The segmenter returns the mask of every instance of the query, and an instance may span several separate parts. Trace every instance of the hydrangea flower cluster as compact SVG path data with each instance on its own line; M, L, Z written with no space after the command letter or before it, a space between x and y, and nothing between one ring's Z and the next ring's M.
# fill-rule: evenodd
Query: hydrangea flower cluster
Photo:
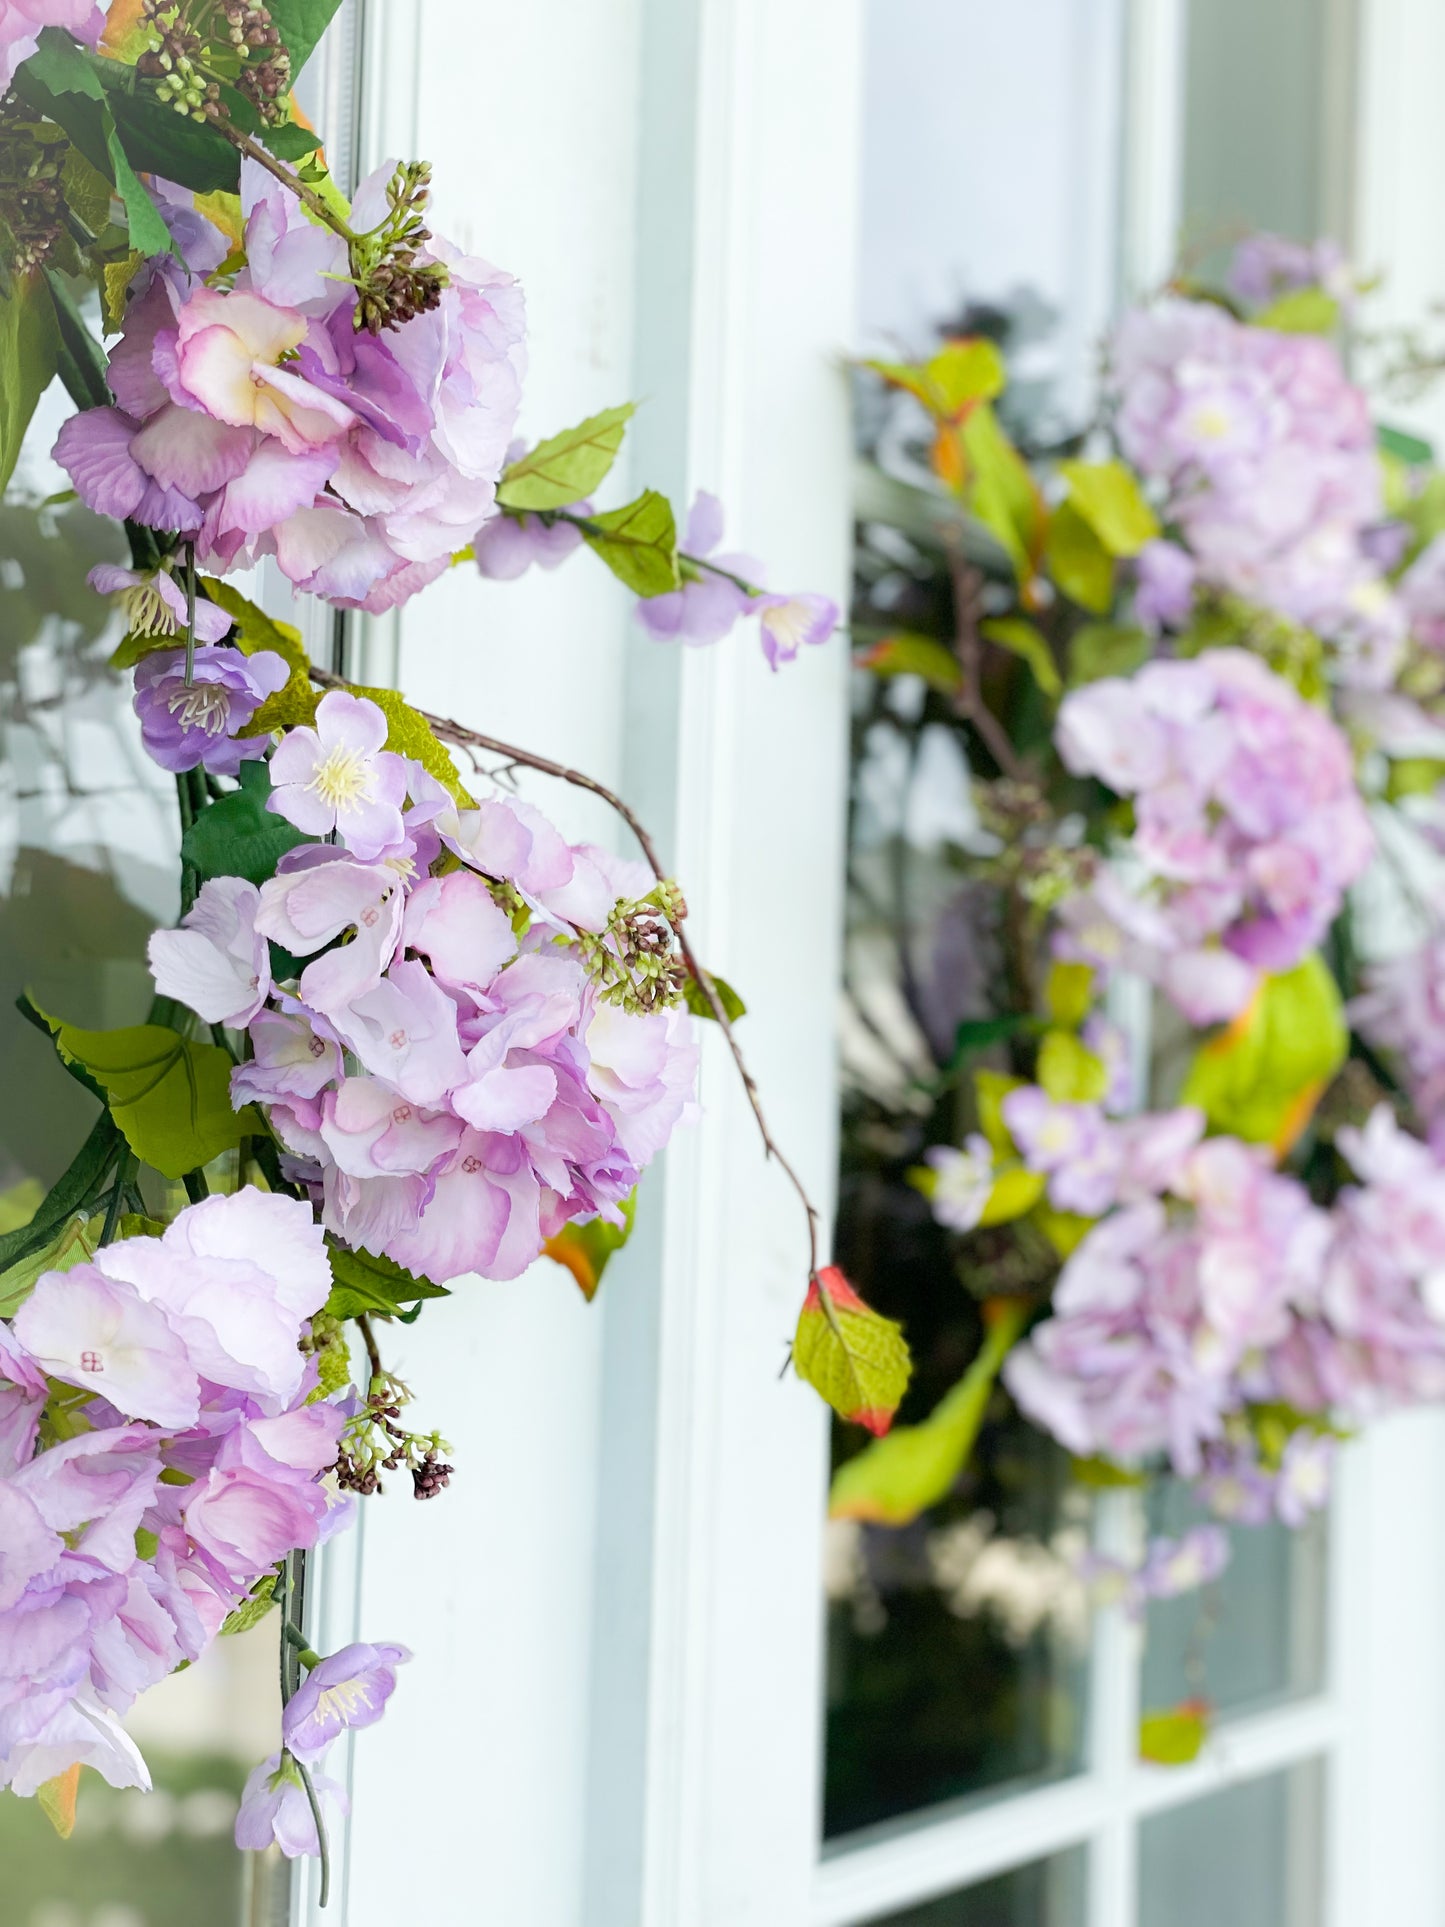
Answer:
M150 1784L144 1762L119 1722L138 1694L183 1663L198 1659L263 1574L290 1551L314 1546L345 1522L352 1505L325 1476L335 1462L346 1408L318 1393L316 1362L297 1347L332 1288L323 1235L306 1203L248 1188L190 1205L158 1236L130 1236L94 1251L88 1262L42 1274L10 1325L0 1327L0 1783L27 1795L80 1760L117 1786Z
M1171 298L1131 312L1114 337L1111 367L1119 402L1116 427L1123 454L1158 491L1184 546L1153 557L1145 570L1151 613L1181 623L1187 614L1189 580L1278 612L1344 646L1349 676L1372 687L1388 680L1397 664L1405 620L1368 538L1384 515L1380 465L1366 397L1348 379L1337 347L1318 335L1247 325L1215 302ZM1332 264L1298 259L1269 236L1236 259L1235 275L1253 300L1266 297L1273 286L1304 286ZM1175 594L1160 607L1160 586L1166 572Z
M1055 742L1067 769L1096 777L1134 804L1134 825L1120 860L1102 869L1093 887L1061 905L1062 951L1090 962L1133 969L1160 984L1194 1023L1230 1018L1246 1004L1263 972L1286 972L1317 945L1373 853L1374 839L1357 785L1349 744L1336 725L1254 657L1240 649L1215 649L1192 661L1152 661L1131 678L1108 677L1069 694L1060 707Z
M517 412L525 364L523 300L513 277L430 238L418 257L446 277L436 304L393 333L357 327L358 289L343 236L314 220L257 162L247 160L240 171L246 263L226 285L213 285L225 240L214 230L191 249L188 273L167 259L130 307L107 374L115 406L85 409L66 424L54 451L86 504L104 514L191 537L202 566L223 573L271 556L293 584L347 608L389 609L441 574L491 512ZM361 234L384 232L399 171L389 162L361 184L349 217Z
M1198 1143L1158 1175L1153 1194L1122 1204L1088 1232L1059 1275L1050 1314L1005 1364L1005 1381L1023 1409L1076 1454L1132 1463L1162 1454L1226 1516L1249 1520L1274 1511L1291 1524L1324 1500L1329 1452L1309 1420L1328 1430L1333 1414L1355 1423L1393 1405L1439 1398L1445 1389L1445 1213L1439 1155L1401 1130L1388 1106L1380 1106L1362 1131L1342 1129L1338 1141L1361 1183L1345 1186L1329 1211L1314 1204L1299 1180L1275 1170L1265 1150L1221 1135ZM1250 1407L1278 1407L1298 1415L1298 1425L1277 1466L1262 1472L1244 1424Z
M209 1021L247 1030L250 1054L231 1079L235 1104L258 1100L334 1234L440 1284L466 1272L513 1278L571 1218L601 1216L616 1224L641 1171L690 1110L697 1055L690 1021L656 946L668 925L650 873L594 846L570 846L534 808L503 797L462 809L420 766L384 749L387 721L375 704L334 690L320 701L315 728L294 728L272 755L270 808L314 838L291 851L260 889L239 877L208 880L179 930L155 933L150 950L157 987ZM272 976L271 945L286 953L285 976Z

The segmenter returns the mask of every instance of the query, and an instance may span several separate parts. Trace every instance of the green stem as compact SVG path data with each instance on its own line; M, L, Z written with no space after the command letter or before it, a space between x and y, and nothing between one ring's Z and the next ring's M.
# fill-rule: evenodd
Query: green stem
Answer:
M188 688L193 684L196 640L196 588L195 545L193 540L188 539L184 542L186 602L186 649L184 682Z
M127 1146L120 1155L99 1242L101 1247L108 1246L114 1239L135 1162L134 1155Z
M310 1647L305 1635L288 1618L282 1622L283 1637L295 1648L297 1659L310 1670L321 1663L321 1656Z
M734 572L686 551L678 551L677 559L680 564L685 563L695 571L709 573L731 583L750 597L755 597L765 593L762 589ZM539 519L546 523L562 522L578 528L584 535L605 538L608 532L592 519L564 509L539 512ZM504 512L518 516L529 511L508 510Z
M287 1750L284 1757L290 1760L298 1772L311 1810L317 1834L320 1868L320 1886L318 1903L323 1909L328 1904L330 1888L330 1863L328 1839L318 1797L308 1767Z

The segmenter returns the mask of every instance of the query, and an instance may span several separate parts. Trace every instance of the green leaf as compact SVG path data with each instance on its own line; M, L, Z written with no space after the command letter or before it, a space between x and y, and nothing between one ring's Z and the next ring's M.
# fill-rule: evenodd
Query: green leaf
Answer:
M1283 296L1253 317L1253 325L1281 332L1332 335L1339 327L1340 311L1338 302L1321 288L1311 287L1296 290Z
M1228 1027L1198 1050L1181 1092L1180 1103L1200 1106L1214 1129L1270 1146L1280 1155L1290 1148L1308 1121L1322 1092L1348 1055L1348 1036L1338 987L1320 955L1312 953L1290 972L1265 977L1247 1007Z
M347 1319L365 1314L396 1315L401 1306L450 1295L449 1289L417 1277L385 1256L331 1246L329 1250L334 1284L324 1309L332 1318Z
M1445 780L1445 761L1428 757L1402 757L1391 760L1388 769L1385 792L1386 800L1393 802L1412 795L1432 794Z
M250 1105L238 1112L232 1108L229 1090L232 1059L220 1046L187 1039L165 1026L148 1024L106 1031L81 1030L32 1006L53 1034L60 1057L101 1089L111 1113L135 1156L164 1176L177 1180L235 1146L247 1135L260 1135L266 1129L259 1114Z
M1061 1259L1066 1259L1075 1251L1097 1220L1078 1214L1059 1210L1048 1202L1046 1198L1041 1198L1032 1214L1032 1222L1042 1233Z
M295 163L316 152L321 144L319 134L293 120L274 125L263 125L258 134L260 140L278 158Z
M927 363L907 364L868 359L863 364L890 384L915 396L936 420L958 425L974 403L993 399L1004 390L1007 378L1004 361L996 344L986 337L962 337L947 341Z
M912 1364L900 1325L870 1310L836 1267L825 1267L812 1281L796 1327L792 1356L794 1368L843 1417L879 1435L886 1433L908 1384Z
M1210 1731L1210 1710L1202 1702L1188 1701L1174 1709L1146 1712L1140 1719L1138 1752L1141 1759L1160 1766L1179 1766L1189 1764L1198 1758Z
M1432 443L1412 433L1381 423L1376 429L1377 444L1383 452L1410 467L1427 467L1433 465L1435 456Z
M109 223L112 198L112 183L73 145L67 148L62 166L61 183L65 204L94 235L101 235Z
M929 686L945 696L953 695L961 685L963 673L960 663L947 647L932 637L908 631L899 631L886 637L858 655L857 662L877 676L887 677L906 674L918 675Z
M542 1248L546 1255L570 1271L586 1299L590 1302L595 1295L610 1257L627 1243L634 1227L637 1193L636 1187L621 1204L625 1223L618 1227L599 1217L583 1223L570 1220L559 1233L545 1241Z
M278 1575L273 1571L268 1571L255 1581L249 1593L223 1621L219 1630L221 1635L234 1635L250 1630L261 1622L275 1605L274 1591Z
M1088 624L1078 630L1071 639L1068 651L1068 685L1073 688L1107 677L1132 675L1153 654L1153 645L1149 637L1140 629L1107 624Z
M960 1381L919 1425L898 1427L843 1464L832 1481L829 1516L902 1527L949 1494L968 1460L1001 1366L1024 1326L1028 1309L1020 1299L996 1301L979 1354Z
M1148 1484L1147 1474L1119 1466L1103 1457L1073 1458L1071 1462L1071 1473L1079 1484L1092 1489L1140 1489Z
M80 1763L76 1762L56 1776L41 1784L36 1791L37 1804L59 1837L67 1841L73 1834L76 1816Z
M1024 1085L1024 1078L988 1070L980 1070L973 1073L980 1130L991 1146L996 1157L1012 1157L1016 1155L1016 1147L1002 1117L1001 1104L1009 1092Z
M1035 1207L1042 1198L1047 1180L1045 1174L1016 1165L999 1172L978 1219L979 1228L985 1228L1017 1220Z
M281 856L307 839L292 824L266 808L271 789L264 762L252 761L241 765L240 787L202 809L181 842L182 857L193 866L202 882L219 876L239 876L258 886L274 875Z
M270 15L289 54L293 79L303 68L338 9L341 0L270 0L269 9Z
M0 491L10 482L27 429L40 398L55 374L58 332L54 307L43 275L38 271L15 277L10 294L0 302Z
M65 1271L90 1259L98 1247L103 1220L79 1211L65 1221L56 1235L39 1249L0 1272L0 1317L11 1318L33 1291L37 1279L46 1271Z
M1045 987L1045 1002L1050 1016L1056 1024L1075 1030L1079 1028L1088 1016L1093 1001L1094 971L1089 964L1056 960L1050 967Z
M373 701L383 712L389 725L385 749L418 762L451 793L461 807L471 807L473 800L463 783L450 752L440 741L422 715L395 690L356 684L347 684L350 694Z
M1035 625L1021 618L1001 617L987 619L980 624L980 634L1025 661L1044 696L1056 699L1062 692L1062 681L1046 638Z
M1092 1103L1101 1100L1108 1086L1108 1075L1103 1062L1080 1041L1072 1030L1052 1029L1045 1034L1040 1047L1037 1068L1037 1081L1050 1098L1059 1103Z
M987 400L972 407L960 431L960 444L965 463L964 506L995 536L1010 557L1020 584L1027 584L1032 578L1043 532L1045 508L1029 468L998 423L996 415Z
M604 563L636 595L646 598L672 591L679 586L676 531L672 508L664 496L650 489L625 507L589 517L583 538Z
M628 403L610 408L541 443L505 469L497 490L497 500L504 508L531 511L567 508L592 493L611 470L636 404Z
M279 654L286 662L290 672L287 684L261 704L241 733L246 736L267 735L281 728L313 725L320 694L311 683L308 660L298 629L266 614L228 582L202 576L197 587L234 619L234 642L248 655L267 650Z
M1058 588L1081 607L1094 614L1106 614L1113 600L1115 563L1102 541L1071 500L1058 507L1049 523L1044 552L1044 566Z
M746 1014L747 1007L735 989L724 979L714 973L709 973L729 1022L733 1023ZM715 1022L715 1014L699 981L690 974L684 986L683 997L687 1009L694 1015Z
M1061 463L1059 472L1067 484L1069 502L1096 535L1109 555L1118 558L1131 558L1160 533L1158 520L1144 497L1135 474L1121 461L1115 459L1099 463L1068 461Z
M117 73L107 65L102 68L109 106L120 141L130 165L141 174L156 174L198 193L236 190L239 179L240 157L236 149L210 125L201 123L167 109L159 109L153 93L143 87L130 91L130 73Z

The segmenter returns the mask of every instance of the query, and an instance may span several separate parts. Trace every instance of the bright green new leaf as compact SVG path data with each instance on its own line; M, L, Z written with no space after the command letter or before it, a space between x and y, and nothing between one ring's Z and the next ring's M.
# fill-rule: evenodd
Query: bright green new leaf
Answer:
M1186 1701L1175 1709L1147 1712L1141 1717L1139 1735L1139 1758L1160 1766L1179 1766L1189 1764L1198 1758L1210 1731L1210 1709L1201 1701Z
M633 592L644 599L674 590L679 586L676 528L672 508L665 497L650 488L633 502L615 510L590 516L583 538L609 569Z
M1131 675L1149 659L1153 651L1151 640L1142 630L1110 624L1089 624L1079 629L1071 639L1068 652L1068 684L1072 689L1107 677Z
M497 489L497 500L504 508L527 511L566 509L592 493L611 470L636 405L628 403L610 408L541 443L506 468Z
M1068 488L1069 501L1112 557L1131 558L1160 533L1158 520L1145 499L1135 474L1121 461L1114 459L1097 463L1067 461L1060 464L1060 473Z
M1097 1221L1079 1214L1059 1210L1042 1198L1032 1214L1032 1221L1042 1233L1062 1260L1070 1257Z
M625 1245L631 1235L635 1218L637 1193L635 1188L622 1203L624 1223L619 1227L597 1217L582 1224L574 1220L567 1223L560 1233L544 1241L543 1252L570 1272L589 1303L595 1295L610 1257Z
M857 656L858 664L876 675L887 677L908 674L918 675L929 687L946 696L952 696L961 685L963 673L960 663L949 649L935 638L909 631L900 631L889 635Z
M308 661L298 629L270 617L229 582L206 577L199 584L206 596L232 617L236 626L233 639L246 655L268 650L285 659L290 673L286 685L264 701L240 733L246 736L268 735L280 728L313 725L320 694L310 680Z
M1445 779L1445 762L1431 757L1398 757L1389 762L1385 791L1386 799L1392 802L1411 795L1433 794Z
M331 1317L346 1319L368 1314L395 1316L402 1306L451 1294L447 1288L417 1277L388 1258L363 1251L350 1251L334 1246L328 1248L334 1284L324 1309Z
M87 1031L40 1012L64 1061L76 1067L102 1091L113 1119L138 1159L169 1178L179 1179L239 1144L243 1136L264 1134L265 1124L253 1107L233 1110L229 1090L232 1059L220 1046L184 1038L164 1025L148 1024L107 1031Z
M890 384L913 394L936 420L957 425L973 404L996 397L1006 387L1006 369L997 344L984 337L962 337L947 341L927 363L905 364L868 359L864 364Z
M55 374L57 325L50 293L41 272L15 276L9 295L0 302L0 491L5 487L13 473L23 440L38 401Z
M1337 983L1318 954L1312 953L1290 972L1266 977L1243 1013L1197 1052L1180 1095L1180 1103L1200 1105L1214 1129L1267 1145L1282 1155L1301 1133L1326 1085L1344 1062L1349 1046Z
M1118 1465L1101 1457L1074 1458L1071 1462L1071 1472L1079 1484L1092 1489L1143 1488L1148 1482L1147 1475Z
M1024 1326L1028 1310L1021 1300L996 1301L981 1350L961 1380L920 1424L895 1428L842 1465L832 1481L829 1515L894 1526L905 1525L949 1494L968 1460L1001 1366Z
M1338 302L1320 287L1297 289L1283 296L1253 318L1253 325L1281 332L1296 333L1333 334L1339 326L1340 311Z
M1094 983L1094 970L1087 963L1056 961L1051 964L1045 986L1045 1002L1050 1016L1056 1024L1075 1030L1083 1024L1092 1006Z
M90 1259L98 1247L103 1220L78 1211L65 1221L56 1236L38 1250L22 1258L0 1274L0 1317L11 1317L30 1295L38 1278L47 1271L65 1271Z
M389 724L385 749L418 762L449 791L461 807L472 807L473 799L465 787L450 752L440 741L425 718L395 690L351 684L351 693L370 700L383 710Z
M1094 614L1106 614L1113 600L1115 564L1103 542L1071 501L1066 501L1055 511L1049 522L1044 553L1044 568L1061 591L1081 607Z
M117 332L123 327L127 290L146 257L133 247L124 259L105 263L103 268L101 294L103 331L108 334Z
M886 1433L907 1387L911 1371L910 1354L899 1325L868 1308L836 1267L825 1267L811 1283L795 1331L792 1356L796 1373L812 1385L838 1414L881 1436Z
M182 839L182 855L203 881L220 876L240 876L258 886L273 876L281 856L306 839L292 824L266 807L271 788L264 763L252 760L241 764L239 788L215 801L201 811Z
M1043 695L1056 699L1062 692L1062 681L1047 640L1036 626L1024 619L1012 617L999 617L985 620L980 625L980 632L984 637L1026 661Z
M1072 1030L1052 1029L1045 1034L1040 1047L1037 1068L1037 1082L1056 1103L1092 1103L1101 1100L1108 1086L1108 1076L1104 1063L1079 1040Z
M983 400L971 409L958 434L965 465L964 506L991 532L1008 553L1020 584L1027 585L1032 579L1042 542L1044 511L1042 499L1027 464L1002 429L990 404Z
M1044 1193L1047 1176L1018 1165L999 1172L978 1220L979 1227L985 1228L1016 1220L1024 1216L1038 1204Z
M249 1593L223 1621L219 1630L222 1635L233 1635L248 1631L261 1622L275 1605L274 1590L277 1579L276 1571L267 1571L256 1580Z
M1002 1117L1002 1102L1009 1092L1023 1086L1025 1079L989 1070L980 1070L973 1073L980 1130L992 1148L996 1157L1013 1157L1017 1155L1016 1147Z
M724 979L713 973L709 974L730 1024L746 1014L746 1005L734 988ZM701 984L696 978L689 976L684 986L684 1004L693 1015L715 1022L715 1014Z

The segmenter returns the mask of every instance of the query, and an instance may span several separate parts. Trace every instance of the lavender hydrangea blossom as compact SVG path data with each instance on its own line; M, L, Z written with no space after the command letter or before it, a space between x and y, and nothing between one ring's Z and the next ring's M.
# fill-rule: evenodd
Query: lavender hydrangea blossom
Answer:
M176 773L201 767L217 775L236 776L242 762L262 757L270 746L265 738L239 736L262 703L285 685L290 671L282 656L267 650L247 655L235 649L210 645L196 648L189 678L184 649L159 650L144 656L136 666L134 708L140 720L144 747L159 766Z

